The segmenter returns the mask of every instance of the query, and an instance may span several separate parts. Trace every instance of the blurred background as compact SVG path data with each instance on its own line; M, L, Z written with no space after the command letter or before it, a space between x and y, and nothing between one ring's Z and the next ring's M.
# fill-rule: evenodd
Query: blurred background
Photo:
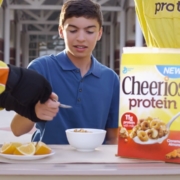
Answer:
M25 67L34 59L40 56L48 54L56 54L64 49L64 40L59 38L58 31L59 16L62 5L66 0L4 0L0 12L0 59L5 61L6 63L15 65ZM98 60L103 64L111 68L119 75L119 71L122 51L123 47L138 46L145 46L144 39L135 13L134 0L96 0L101 6L104 18L103 28L104 30L102 38L97 44L93 53ZM3 110L0 113L0 143L2 143L2 137L8 141L13 138L16 140L18 138L13 136L10 130L10 123L15 113L13 111L7 112ZM22 141L30 140L32 131L29 134L19 137Z
M10 63L19 66L27 67L30 61L40 56L48 54L56 54L64 49L64 43L63 39L60 39L58 33L58 24L59 16L62 5L66 0L4 0L3 6L0 10L0 59L3 59L6 63ZM144 46L144 41L135 13L134 0L96 0L101 6L104 18L103 28L104 32L101 41L99 41L93 53L100 62L113 69L119 74L119 64L123 47L128 46Z

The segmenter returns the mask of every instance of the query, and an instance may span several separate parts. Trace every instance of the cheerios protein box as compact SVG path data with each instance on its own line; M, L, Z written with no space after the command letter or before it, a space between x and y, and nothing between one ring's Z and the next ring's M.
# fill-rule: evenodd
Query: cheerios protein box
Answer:
M137 158L179 163L180 163L180 50L170 49L142 48L124 48L124 52L122 56L120 71L120 95L119 118L119 126L120 128L118 138L118 156L132 158Z

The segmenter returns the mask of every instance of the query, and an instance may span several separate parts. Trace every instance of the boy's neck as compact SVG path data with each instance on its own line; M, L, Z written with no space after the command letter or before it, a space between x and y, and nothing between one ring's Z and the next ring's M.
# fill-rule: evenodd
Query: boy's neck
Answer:
M72 63L78 68L80 69L81 75L82 77L87 73L91 66L91 56L81 57L83 58L77 57L76 57L66 51L67 54Z

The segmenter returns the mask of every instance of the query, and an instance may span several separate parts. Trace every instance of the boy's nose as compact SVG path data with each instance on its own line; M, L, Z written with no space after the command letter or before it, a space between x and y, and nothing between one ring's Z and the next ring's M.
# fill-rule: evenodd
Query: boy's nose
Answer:
M79 32L77 36L77 40L80 41L84 41L85 40L85 36L84 32Z

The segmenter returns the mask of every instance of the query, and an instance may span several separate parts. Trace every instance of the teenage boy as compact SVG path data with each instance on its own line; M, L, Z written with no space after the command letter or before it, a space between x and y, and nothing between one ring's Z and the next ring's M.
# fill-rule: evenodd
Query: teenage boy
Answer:
M116 143L118 126L119 83L119 79L116 73L112 70L98 62L92 54L96 44L100 39L102 35L102 23L103 19L99 4L90 0L70 0L65 2L61 9L59 25L59 36L64 39L65 45L65 50L61 52L57 55L53 55L41 57L32 62L29 66L29 68L37 71L49 80L54 92L58 95L60 102L73 106L71 109L63 109L61 108L57 115L52 121L45 123L41 122L36 124L37 130L32 139L34 141L38 141L41 135L43 134L42 141L48 144L67 144L68 142L66 137L65 130L69 128L92 128L105 129L107 130L106 143ZM34 123L26 119L27 124L23 123L19 120L20 116L16 115L12 121L11 128L15 135L21 135L30 131L34 124ZM40 107L44 107L47 105L38 103L36 106L37 112L41 113Z
M49 98L58 99L57 95L53 93L52 95L52 89L49 83L43 76L36 72L32 70L26 69L27 68L16 67L12 65L8 65L2 61L0 61L0 109L4 108L7 110L13 110L20 114L21 115L30 119L36 122L38 121L45 120L52 120L53 118L56 114L58 110L58 107L59 103L54 102L50 102ZM52 112L51 116L43 118L42 120L43 116L39 115L37 117L37 115L34 108L36 103L39 101L42 103L46 102L48 99L49 106L48 110ZM0 0L0 7L2 3L2 0Z

